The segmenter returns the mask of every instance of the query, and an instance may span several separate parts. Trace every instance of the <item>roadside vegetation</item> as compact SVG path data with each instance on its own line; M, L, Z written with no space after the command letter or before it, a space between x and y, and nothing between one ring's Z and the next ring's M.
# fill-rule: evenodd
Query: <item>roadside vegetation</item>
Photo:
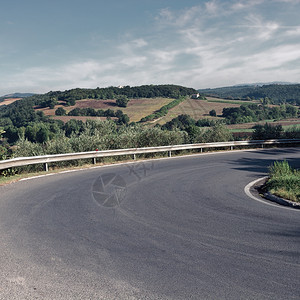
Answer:
M287 161L275 161L273 165L269 169L269 179L266 184L267 190L273 194L286 199L298 202L300 202L300 170L292 168Z

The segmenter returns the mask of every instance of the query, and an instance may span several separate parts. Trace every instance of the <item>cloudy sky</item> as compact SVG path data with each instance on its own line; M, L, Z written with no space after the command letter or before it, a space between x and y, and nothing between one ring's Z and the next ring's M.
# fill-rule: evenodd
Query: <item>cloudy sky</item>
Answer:
M300 0L203 0L38 0L1 0L0 23L0 95L16 92L28 92L43 93L52 90L64 90L77 87L90 88L124 85L135 86L145 84L177 84L195 88L217 87L244 83L277 81L300 82Z

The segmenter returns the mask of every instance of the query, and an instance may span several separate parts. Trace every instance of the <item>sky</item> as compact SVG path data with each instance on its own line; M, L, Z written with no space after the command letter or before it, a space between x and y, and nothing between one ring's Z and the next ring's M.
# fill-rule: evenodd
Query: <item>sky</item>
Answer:
M124 85L137 86L145 84L176 84L198 89L219 87L247 83L282 81L287 82L300 82L300 0L172 0L5 0L1 0L0 19L0 95L19 92L45 93L49 91L64 90L75 88L92 88Z

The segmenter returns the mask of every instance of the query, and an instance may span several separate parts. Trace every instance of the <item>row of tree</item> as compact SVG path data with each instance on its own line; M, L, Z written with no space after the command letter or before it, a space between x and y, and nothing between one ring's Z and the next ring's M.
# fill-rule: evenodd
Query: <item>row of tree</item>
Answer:
M222 115L226 120L228 124L232 124L252 122L257 122L262 120L275 119L293 118L298 116L298 108L294 106L290 105L286 105L284 104L279 106L271 107L264 105L251 104L249 105L242 105L239 107L232 107L223 109Z
M117 124L128 124L130 120L127 114L125 114L120 110L114 111L110 109L104 110L98 109L100 110L96 110L92 108L74 108L73 110L69 111L68 116L87 116L98 117L117 118ZM62 108L58 108L55 113L57 115L66 115L66 111L62 112ZM65 114L60 114L63 113Z
M147 116L141 119L141 122L145 122L154 120L164 116L167 115L168 111L172 108L176 106L182 102L185 101L186 98L185 97L181 97L179 98L178 98L169 103L170 104L165 105L155 112L154 113Z

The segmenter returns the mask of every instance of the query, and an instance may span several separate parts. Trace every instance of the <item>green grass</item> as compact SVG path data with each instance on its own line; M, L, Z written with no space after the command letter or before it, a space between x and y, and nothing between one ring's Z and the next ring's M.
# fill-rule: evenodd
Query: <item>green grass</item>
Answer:
M273 165L269 167L269 176L270 178L267 183L267 189L272 193L280 197L297 202L300 202L300 170L293 169L288 163L287 161L280 161L282 162L275 161Z
M245 129L230 129L229 128L230 132L236 133L243 132L253 132L254 130L255 129L247 128Z
M294 125L288 125L282 126L285 131L287 130L294 129L296 130L300 130L300 124L296 124Z

